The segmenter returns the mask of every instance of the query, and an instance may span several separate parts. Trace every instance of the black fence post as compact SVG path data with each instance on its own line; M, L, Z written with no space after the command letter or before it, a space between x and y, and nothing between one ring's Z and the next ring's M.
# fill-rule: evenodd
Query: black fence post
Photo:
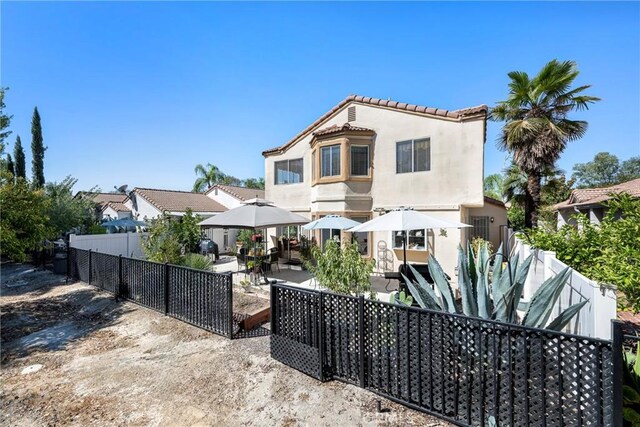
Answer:
M68 246L67 247L66 269L66 283L68 283L71 276L70 275L71 271L70 268L71 262L70 260L71 256L71 252L72 248Z
M229 314L228 323L229 323L228 328L228 335L229 339L233 339L234 324L233 317L233 283L232 274L228 272L227 276L228 292L228 316Z
M365 353L364 337L365 333L364 314L364 295L360 295L358 299L358 326L359 330L358 334L359 338L359 368L360 370L359 375L360 387L365 389L365 373L366 369L365 362Z
M613 319L611 324L612 330L612 350L613 390L613 425L618 426L622 426L623 424L623 379L623 365L624 361L623 356L624 352L623 345L623 335L622 322Z
M277 333L276 328L276 320L275 322L276 316L276 286L272 285L271 287L270 285L270 328L271 334L275 334Z
M164 265L164 314L168 316L169 310L169 296L170 292L169 285L169 264L166 262Z
M319 341L318 345L319 351L319 381L325 381L324 369L325 347L325 333L324 310L324 295L323 291L319 291L318 323L319 321L318 329Z
M118 275L117 282L115 286L114 291L115 300L118 301L119 296L120 292L120 286L121 288L123 274L122 273L122 256L121 253L118 257Z
M88 284L91 284L92 274L91 262L92 260L92 251L93 250L89 249L88 256Z

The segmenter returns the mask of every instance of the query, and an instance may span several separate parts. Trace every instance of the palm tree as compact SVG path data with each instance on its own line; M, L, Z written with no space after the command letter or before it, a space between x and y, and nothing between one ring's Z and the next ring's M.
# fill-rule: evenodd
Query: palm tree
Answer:
M497 173L489 175L484 178L484 195L491 198L502 201L503 199L503 193L504 179L502 175Z
M581 94L591 85L585 85L572 89L572 85L579 73L575 62L552 60L544 66L537 76L530 79L526 72L514 71L509 73L509 94L507 100L498 102L490 113L490 120L505 122L498 143L500 149L509 151L513 155L513 160L527 177L527 185L525 197L525 226L529 228L537 226L540 205L541 181L545 171L553 167L568 143L581 138L587 130L587 122L567 118L570 112L588 109L589 104L596 102L599 98Z
M197 192L201 192L205 191L210 187L217 183L223 181L226 175L217 167L209 163L208 162L205 168L202 164L196 164L194 171L197 176L197 178L194 183L192 191Z

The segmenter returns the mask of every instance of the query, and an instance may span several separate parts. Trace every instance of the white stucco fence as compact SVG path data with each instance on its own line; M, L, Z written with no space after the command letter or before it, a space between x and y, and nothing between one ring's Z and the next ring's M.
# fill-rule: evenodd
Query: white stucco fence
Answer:
M600 284L587 278L573 269L570 277L561 294L553 313L557 315L570 306L586 299L589 301L567 327L564 331L575 334L604 339L611 339L611 320L617 317L616 295L615 290ZM555 252L538 250L516 239L513 254L518 253L521 260L533 253L534 257L525 283L523 299L528 301L544 281L561 271L568 266L555 257Z
M141 245L141 239L148 233L115 233L111 234L79 235L74 234L70 235L70 246L74 248L94 251L114 255L120 255L133 258L144 258Z

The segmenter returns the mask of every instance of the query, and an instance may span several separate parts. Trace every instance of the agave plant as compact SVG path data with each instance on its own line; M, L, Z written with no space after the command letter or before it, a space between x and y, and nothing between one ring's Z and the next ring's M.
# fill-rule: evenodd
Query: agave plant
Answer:
M414 268L410 266L416 281L412 281L403 275L404 279L417 303L423 308L461 314L531 327L555 330L562 330L588 301L582 301L569 307L549 323L553 308L571 272L569 267L542 283L529 302L522 301L523 288L532 260L533 254L521 261L517 254L506 262L508 268L503 268L503 259L502 246L497 250L490 280L489 264L491 259L486 243L479 246L477 258L469 242L466 254L461 245L458 249L458 286L462 296L460 305L455 299L453 291L442 268L435 258L430 255L428 261L430 273L439 292L435 292L431 285ZM523 311L524 315L520 318L518 310Z

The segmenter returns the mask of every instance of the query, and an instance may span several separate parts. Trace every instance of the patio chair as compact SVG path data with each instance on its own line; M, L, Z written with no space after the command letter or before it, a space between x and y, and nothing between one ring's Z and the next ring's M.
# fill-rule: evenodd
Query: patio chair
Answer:
M271 266L275 264L278 268L278 272L280 272L279 263L279 252L277 248L271 248L269 251L269 256L267 260L266 261L269 265L270 272L271 271L273 271Z
M244 269L246 274L246 267L247 269L246 262L246 249L242 247L238 250L236 257L237 258L238 268L237 272L240 272L240 265L244 265L243 271Z

